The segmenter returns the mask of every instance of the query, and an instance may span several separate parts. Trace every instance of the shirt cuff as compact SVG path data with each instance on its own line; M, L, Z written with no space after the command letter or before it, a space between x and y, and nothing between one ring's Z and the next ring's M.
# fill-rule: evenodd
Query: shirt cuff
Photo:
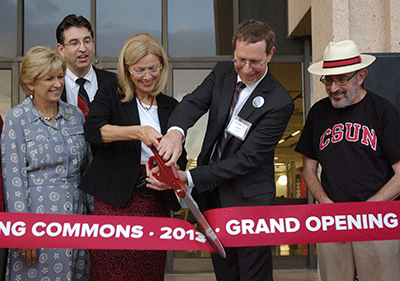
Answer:
M176 130L180 132L181 133L183 137L182 139L182 143L186 142L185 141L185 133L182 128L181 128L177 126L174 126L170 127L167 131L167 133L172 130Z
M187 189L187 193L191 194L193 187L194 189L194 184L190 171L185 171L187 178L187 183L186 187Z

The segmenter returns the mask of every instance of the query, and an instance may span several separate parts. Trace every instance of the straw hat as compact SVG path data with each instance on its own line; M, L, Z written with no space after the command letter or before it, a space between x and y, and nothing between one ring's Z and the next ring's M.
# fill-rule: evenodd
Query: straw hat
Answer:
M348 73L362 69L373 63L375 59L375 57L371 55L361 55L358 50L357 46L354 41L350 40L347 40L336 43L334 41L329 43L324 52L323 61L317 62L308 67L308 71L313 74L320 75L338 75Z

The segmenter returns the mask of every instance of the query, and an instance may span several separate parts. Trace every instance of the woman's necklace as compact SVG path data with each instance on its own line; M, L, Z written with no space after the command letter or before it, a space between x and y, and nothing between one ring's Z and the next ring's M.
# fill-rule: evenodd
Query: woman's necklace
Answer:
M58 111L58 109L56 106L53 116L49 117L48 116L44 116L40 111L39 109L38 111L46 121L51 121L56 115ZM35 108L36 108L35 103L33 101L33 97L31 97L32 103Z
M51 117L47 116L45 116L38 110L39 112L45 120L50 122L57 114L58 110L58 109L56 106L54 113Z
M154 96L152 96L152 98L151 103L149 107L144 106L141 101L139 97L138 97L136 93L136 96L139 101L139 102L143 109L147 110L146 111L150 110L153 104L154 98Z
M54 114L54 115L50 117L44 116L42 115L43 118L47 121L48 121L52 120L55 116L57 114Z

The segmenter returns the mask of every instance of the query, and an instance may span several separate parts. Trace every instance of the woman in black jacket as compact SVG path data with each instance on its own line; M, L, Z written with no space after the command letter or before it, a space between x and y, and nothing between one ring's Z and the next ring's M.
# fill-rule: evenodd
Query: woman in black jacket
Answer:
M175 211L179 210L180 206L175 195L172 190L159 192L146 187L145 162L152 154L149 146L158 144L158 140L166 131L169 116L178 103L176 100L161 93L167 81L168 66L167 57L161 45L151 34L141 33L130 37L123 46L118 63L118 82L106 82L101 85L93 101L90 105L88 117L84 126L86 139L92 144L98 146L93 160L83 178L80 188L95 197L94 215L142 216L150 216L169 217L171 209ZM166 257L166 251L93 250L91 254L91 280L164 280L164 276ZM186 165L186 155L182 156L179 165L184 169Z

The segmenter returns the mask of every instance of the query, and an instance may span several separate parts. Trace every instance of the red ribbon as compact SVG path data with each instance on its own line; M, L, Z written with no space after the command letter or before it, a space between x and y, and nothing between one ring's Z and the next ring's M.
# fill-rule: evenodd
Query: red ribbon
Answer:
M389 202L345 203L254 207L237 207L216 209L205 212L205 216L213 228L224 247L232 247L266 245L295 244L377 240L391 240L400 238L400 228L399 224L400 210L400 201L391 201ZM12 213L0 213L0 247L7 248L64 248L162 250L201 250L214 252L212 247L202 234L189 223L180 219L149 217L91 216Z
M300 244L311 243L379 240L391 240L400 238L400 228L399 224L400 212L400 201L388 201L386 202L344 203L326 204L298 205L259 207L241 207L217 209L205 212L205 216L213 227L218 226L216 233L223 245L231 247L266 245Z
M63 248L86 249L126 249L149 250L198 250L213 251L212 247L201 232L197 231L189 222L178 219L151 217L94 216L72 215L33 214L18 213L0 213L0 247L7 248Z

